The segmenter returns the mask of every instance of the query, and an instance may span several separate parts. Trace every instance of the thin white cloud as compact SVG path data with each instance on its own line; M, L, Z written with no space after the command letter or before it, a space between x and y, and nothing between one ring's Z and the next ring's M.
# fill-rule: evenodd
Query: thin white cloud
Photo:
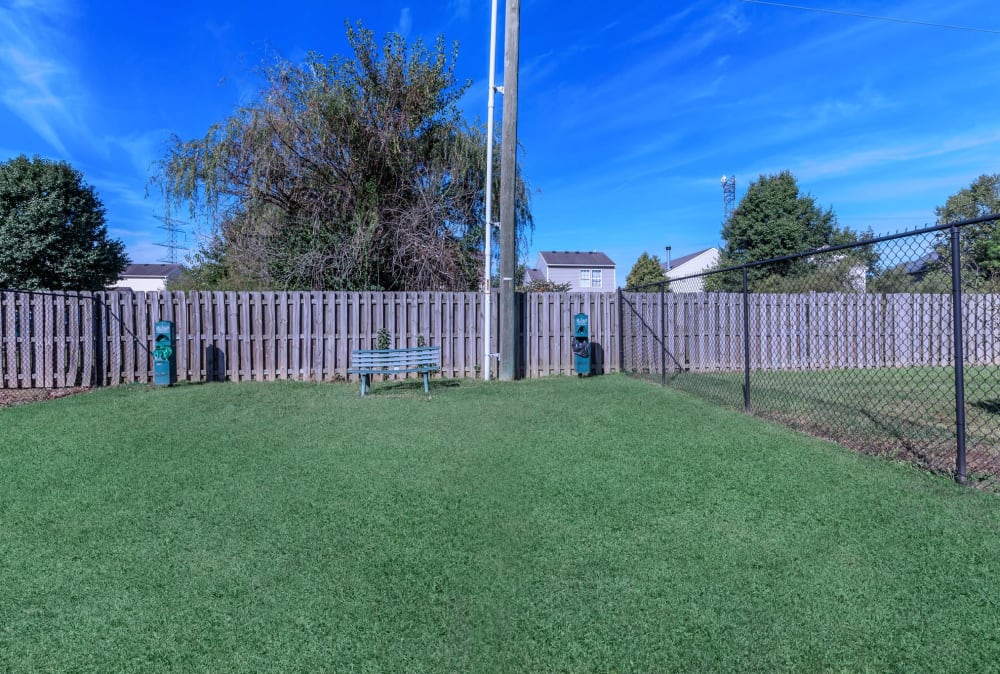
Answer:
M942 138L936 137L913 141L902 145L889 145L837 155L816 161L809 160L802 162L798 174L811 180L853 174L874 169L888 169L894 164L902 164L960 153L971 150L988 151L995 156L995 148L987 150L988 146L994 146L1000 142L1000 130L994 129Z
M412 29L412 15L410 7L406 7L401 10L395 31L404 37L408 37Z
M123 211L128 211L127 215L131 218L140 212L145 212L147 217L153 212L152 201L144 196L145 191L140 179L134 183L126 182L116 177L99 177L92 180L85 181L93 186L106 206L113 204L114 208L121 211L120 216L126 215Z
M132 261L136 263L153 263L159 261L165 261L168 250L164 247L145 239L134 242L128 246L127 254ZM122 234L127 234L130 232L117 232L109 229L109 233L116 238L121 238ZM179 259L183 259L185 251L181 251Z
M153 129L145 132L137 132L124 136L107 136L103 145L119 149L124 152L134 170L136 175L149 177L156 169L155 163L163 158L171 132L166 129Z
M65 32L60 27L67 17L67 13L58 1L16 0L0 11L0 102L23 121L60 154L67 154L65 136L78 134L84 127L79 113L84 97L78 85L78 75L65 57L69 40Z
M633 43L641 43L662 38L667 35L674 32L678 26L696 10L697 6L692 4L681 11L667 17L643 31L637 34L632 40Z
M859 184L853 183L840 189L837 193L832 195L838 205L845 205L837 210L849 213L851 217L868 217L854 215L850 209L853 204L860 203L864 204L893 202L904 199L912 204L916 198L926 197L929 193L946 195L955 192L970 183L973 179L962 173L942 173L929 176L907 175L898 178L889 176L884 179ZM894 210L886 214L870 218L879 220L900 219L911 214ZM930 211L925 210L917 212L926 217Z
M449 0L449 6L451 9L453 16L460 19L465 19L470 16L471 0Z

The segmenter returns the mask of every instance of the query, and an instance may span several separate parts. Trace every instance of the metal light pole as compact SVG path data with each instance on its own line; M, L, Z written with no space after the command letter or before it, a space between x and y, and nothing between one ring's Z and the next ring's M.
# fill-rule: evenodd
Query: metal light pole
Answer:
M493 224L492 193L494 119L495 95L498 89L495 85L496 37L497 17L497 0L492 0L488 86L489 88L487 115L486 150L485 217L484 276L484 329L485 333L483 361L483 381L491 381L492 336L492 234Z
M518 81L520 0L506 0L502 134L501 147L501 177L500 210L501 253L500 268L501 282L500 305L500 356L499 379L503 381L512 381L515 377L516 343L516 330L514 304L515 296L514 292L516 261L515 205Z

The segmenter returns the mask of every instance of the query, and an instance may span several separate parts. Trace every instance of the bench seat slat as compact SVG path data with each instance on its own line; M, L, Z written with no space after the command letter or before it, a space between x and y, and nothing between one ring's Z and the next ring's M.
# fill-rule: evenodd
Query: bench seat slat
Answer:
M373 361L369 362L355 362L353 366L356 369L376 369L382 367L405 367L409 366L426 367L432 367L437 365L436 361Z
M379 354L380 353L437 353L442 350L440 346L410 346L404 349L356 349L352 352L356 355L363 355L371 353Z
M373 363L396 362L426 362L430 363L438 361L439 356L436 354L428 354L417 357L411 356L398 356L368 357L362 356L353 359L355 363Z
M436 366L423 366L425 367L405 368L399 367L379 368L375 369L371 368L351 368L347 370L348 373L357 374L390 374L420 372L432 372L441 369Z

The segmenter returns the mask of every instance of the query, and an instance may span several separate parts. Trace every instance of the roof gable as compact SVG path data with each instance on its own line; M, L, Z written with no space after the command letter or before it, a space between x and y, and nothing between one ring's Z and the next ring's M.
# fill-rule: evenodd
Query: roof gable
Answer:
M538 260L548 266L614 268L615 264L605 253L597 251L588 252L574 251L540 251Z
M181 268L179 264L129 264L121 274L121 278L129 277L134 278L167 278L180 272Z
M711 247L693 253L676 258L670 260L669 270L666 261L661 263L661 267L665 272L675 270L684 265L697 259L702 256L711 254L718 249Z

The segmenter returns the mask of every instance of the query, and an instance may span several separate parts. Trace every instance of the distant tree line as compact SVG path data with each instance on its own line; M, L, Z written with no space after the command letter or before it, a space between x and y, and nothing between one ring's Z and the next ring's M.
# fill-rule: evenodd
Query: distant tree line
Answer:
M920 292L943 293L951 290L950 232L939 232L932 247L922 252L912 250L912 260L888 255L886 249L863 243L875 238L871 229L858 233L840 226L832 208L822 209L811 195L802 193L794 176L787 170L774 175L762 175L751 183L731 217L722 226L721 237L724 241L714 272L777 258L795 257L746 269L751 292ZM994 221L961 228L963 286L973 291L1000 292L1000 223ZM1000 213L1000 174L979 176L970 186L949 197L945 204L935 209L938 225ZM658 259L643 252L627 278L629 288L665 279ZM728 273L716 273L704 277L705 291L741 292L744 277L739 270ZM823 252L833 246L861 244L841 250Z
M870 231L857 233L840 226L832 208L822 209L811 195L802 193L794 176L787 170L774 175L763 175L751 183L742 199L722 229L723 244L716 269L721 269L857 242L873 236ZM748 268L748 284L753 292L787 292L804 288L819 291L836 291L856 289L855 270L860 266L867 271L876 264L872 252L861 248L830 255L818 254ZM742 290L742 274L715 274L705 279L706 290L735 292Z

